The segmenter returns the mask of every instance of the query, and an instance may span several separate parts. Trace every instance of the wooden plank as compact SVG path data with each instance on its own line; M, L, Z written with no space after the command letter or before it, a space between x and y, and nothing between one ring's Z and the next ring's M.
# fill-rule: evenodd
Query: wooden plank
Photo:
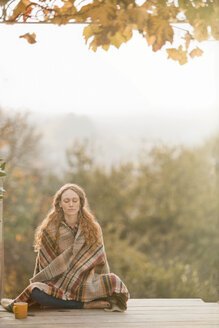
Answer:
M168 299L169 298L163 299L159 298L155 298L153 299L129 299L128 302L128 306L134 304L135 306L138 305L152 305L156 304L156 306L173 305L179 305L183 304L192 305L198 305L206 303L201 299L176 299L172 298Z
M174 323L176 322L168 323L160 323L158 324L150 322L151 323L135 323L133 326L133 323L126 323L125 325L121 323L119 323L116 325L107 323L108 324L101 323L101 325L98 324L98 322L89 324L90 325L84 324L86 325L70 323L61 326L59 325L55 325L47 324L43 325L31 324L25 325L25 328L64 328L62 327L69 328L195 328L218 328L218 324L198 323L191 322L187 321L189 322ZM23 323L19 323L14 325L8 324L4 324L4 326L0 326L2 328L23 328Z
M145 322L149 321L160 322L164 321L165 322L172 322L172 321L176 322L185 320L186 321L192 321L190 320L201 322L201 321L216 322L219 324L219 314L201 314L177 313L175 314L165 313L149 314L148 313L140 314L116 313L105 313L105 315L100 315L96 316L90 315L84 316L82 312L81 316L78 315L74 315L73 310L71 316L62 315L64 316L55 316L51 314L46 316L41 316L37 315L27 317L28 320L24 320L24 324L29 321L34 322L45 324L46 322L53 323L67 323L72 322L76 323L85 322L89 323L90 322L96 322L98 317L98 322L112 322L116 323L121 322L125 323L130 322ZM5 316L1 318L9 321L14 321L14 315L9 313L9 316Z
M152 323L135 323L133 326L133 323L126 323L125 325L121 323L116 324L116 328L138 328L136 327L143 328L195 328L218 328L218 324L199 323L195 323L187 321L188 322L174 323L158 323L160 324ZM42 325L35 324L25 325L25 328L115 328L115 324L103 324L99 325L98 322L96 322L98 323L86 325L78 324L71 323L60 326L58 325L52 325L48 324ZM1 328L23 328L22 324L14 325L8 324L0 325Z
M192 314L218 314L219 316L219 307L203 308L197 308L193 309L188 307L189 308L167 308L169 307L159 309L155 307L153 308L148 308L150 309L143 308L140 310L132 310L128 309L125 313L118 313L116 312L112 314L115 315L140 315L149 314L151 315L164 314L168 313L172 315L177 314L183 313ZM97 310L73 310L61 311L58 309L50 309L52 310L32 311L28 310L28 314L31 316L36 316L45 317L54 316L52 317L59 316L92 316L96 317L109 315L109 312L106 312L102 310L99 311L101 312L97 312ZM5 311L0 313L0 317L4 317L11 316L12 314Z
M193 313L197 312L198 314L201 310L202 313L214 313L212 312L218 313L219 309L219 305L216 303L209 303L211 304L207 304L204 306L198 306L194 307L188 306L161 306L163 307L152 306L146 307L148 306L133 306L128 307L125 313L130 313L151 312L163 311L174 312L188 312L188 311ZM98 315L102 313L107 313L103 310L99 309L85 309L81 310L73 309L50 308L46 309L32 308L33 307L29 308L29 313L37 313L42 315L46 314L53 313L53 315L60 315L63 313L67 313L73 310L75 314L78 313L82 314L81 313L82 310L84 314L89 314ZM8 313L4 308L0 306L0 313Z
M217 303L204 303L204 305L197 306L195 307L187 306L187 304L186 304L182 306L163 306L157 307L156 305L150 306L128 306L128 307L125 313L138 313L147 311L148 312L166 311L171 312L184 312L199 313L200 311L203 313L218 313L219 309L219 304ZM29 313L37 313L41 315L46 315L50 313L50 311L54 315L62 315L64 312L66 316L68 312L74 311L74 314L78 314L77 313L81 315L81 311L83 311L83 315L91 314L95 315L99 315L102 313L107 313L103 310L99 309L85 309L81 310L73 309L69 309L53 308L42 310L36 307L37 308L30 307L29 309ZM0 313L8 313L1 305L0 307Z
M1 307L0 318L0 328L50 328L70 327L75 328L125 328L134 327L145 328L149 327L160 328L176 328L180 327L187 328L191 327L210 328L219 328L219 303L208 303L204 302L200 299L137 299L135 300L131 299L128 304L128 308L126 312L109 312L99 309L83 309L79 310L73 309L54 309L39 310L39 308L30 308L28 314L28 319L19 320L15 319L13 314L6 311Z

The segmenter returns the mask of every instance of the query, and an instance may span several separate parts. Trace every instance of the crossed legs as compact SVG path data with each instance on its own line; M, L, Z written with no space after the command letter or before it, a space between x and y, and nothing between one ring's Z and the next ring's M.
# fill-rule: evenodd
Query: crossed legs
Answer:
M31 298L39 304L43 306L49 306L66 308L77 309L88 308L86 309L97 308L108 308L110 307L110 303L106 301L102 300L96 300L89 302L83 302L72 300L63 300L52 296L47 294L39 289L35 287L32 291Z

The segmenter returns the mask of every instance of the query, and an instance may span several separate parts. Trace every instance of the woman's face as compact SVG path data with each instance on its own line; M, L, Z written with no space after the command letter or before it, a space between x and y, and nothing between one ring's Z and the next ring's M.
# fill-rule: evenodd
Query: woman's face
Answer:
M61 208L62 206L65 215L69 216L77 214L80 208L80 201L79 197L77 193L70 189L64 191L61 197L60 206Z

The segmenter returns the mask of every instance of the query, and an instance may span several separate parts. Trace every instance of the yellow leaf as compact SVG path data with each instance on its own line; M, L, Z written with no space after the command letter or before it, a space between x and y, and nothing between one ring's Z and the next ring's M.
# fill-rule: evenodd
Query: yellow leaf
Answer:
M178 49L172 48L166 49L166 50L168 54L168 59L170 58L174 60L179 61L180 66L181 65L184 65L187 61L187 51L183 51L182 49L182 45L181 47L180 45Z
M97 49L97 46L95 38L94 39L94 40L90 43L89 48L91 48L95 53Z
M106 27L95 25L90 25L92 26L87 26L84 30L84 34L86 42L92 35L94 37L92 41L89 46L89 48L92 48L94 52L95 51L97 50L97 47L103 47L104 45L104 50L108 49L107 45L116 43L115 44L117 47L119 43L118 41L118 37L116 34L118 30L118 26L106 26ZM123 31L124 33L122 42L126 42L130 36L130 30L125 28ZM112 43L111 41L112 38Z
M103 2L97 1L99 0L94 0L93 3L84 6L78 11L77 16L86 20L87 18L91 18L92 22L98 22L103 25L106 25L111 23L112 21L112 17L116 15L115 14L117 9L116 4L110 1L110 0Z
M109 49L110 45L111 44L105 44L101 46L103 47L102 48L106 51Z
M18 37L23 38L24 38L31 44L32 44L36 43L35 37L36 39L36 34L35 33L29 34L31 33L27 33Z
M149 46L153 45L156 40L156 36L154 35L150 36L147 34L146 33L145 37Z
M113 45L117 48L119 48L120 47L122 43L126 42L126 38L120 33L118 32L116 33L112 36L108 35L109 40L110 40L112 45Z
M156 37L156 41L154 42L152 47L153 51L157 51L158 50L168 41L172 43L173 39L173 35L174 33L172 28L167 20L163 20L163 19L156 16L151 16L148 21L147 25L147 29L148 37L154 36Z
M196 56L201 56L203 52L203 50L202 50L198 47L197 47L191 51L189 55L190 55L191 58L194 58Z
M100 30L99 26L95 24L91 24L91 25L86 26L83 31L83 36L85 37L85 41L87 44L87 42L90 37L95 35L96 33L100 32Z
M130 38L131 40L132 34L133 36L132 30L132 26L131 25L127 25L122 32L123 35L126 39L127 42Z
M179 12L179 8L177 7L173 4L168 6L167 5L159 4L159 1L157 7L157 12L158 16L165 20L169 20L171 18L176 18L176 17Z
M149 15L146 9L142 7L137 7L139 8L134 8L130 9L125 12L126 16L126 21L128 21L130 23L136 24L138 30L143 30L145 27L146 26Z
M54 24L56 24L60 26L61 25L65 23L65 22L62 16L56 15L58 16L53 16L55 17L51 19L51 22Z
M63 14L70 15L72 15L77 12L76 7L75 7L73 2L71 1L65 0L64 5L60 8L58 9L60 9L59 12Z

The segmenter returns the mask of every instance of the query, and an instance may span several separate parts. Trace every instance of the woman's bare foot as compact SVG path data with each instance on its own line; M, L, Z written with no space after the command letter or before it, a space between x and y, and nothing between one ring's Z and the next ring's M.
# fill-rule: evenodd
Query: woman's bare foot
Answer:
M95 309L110 308L110 303L106 301L92 301L90 302L85 302L84 304L84 308L87 309Z

